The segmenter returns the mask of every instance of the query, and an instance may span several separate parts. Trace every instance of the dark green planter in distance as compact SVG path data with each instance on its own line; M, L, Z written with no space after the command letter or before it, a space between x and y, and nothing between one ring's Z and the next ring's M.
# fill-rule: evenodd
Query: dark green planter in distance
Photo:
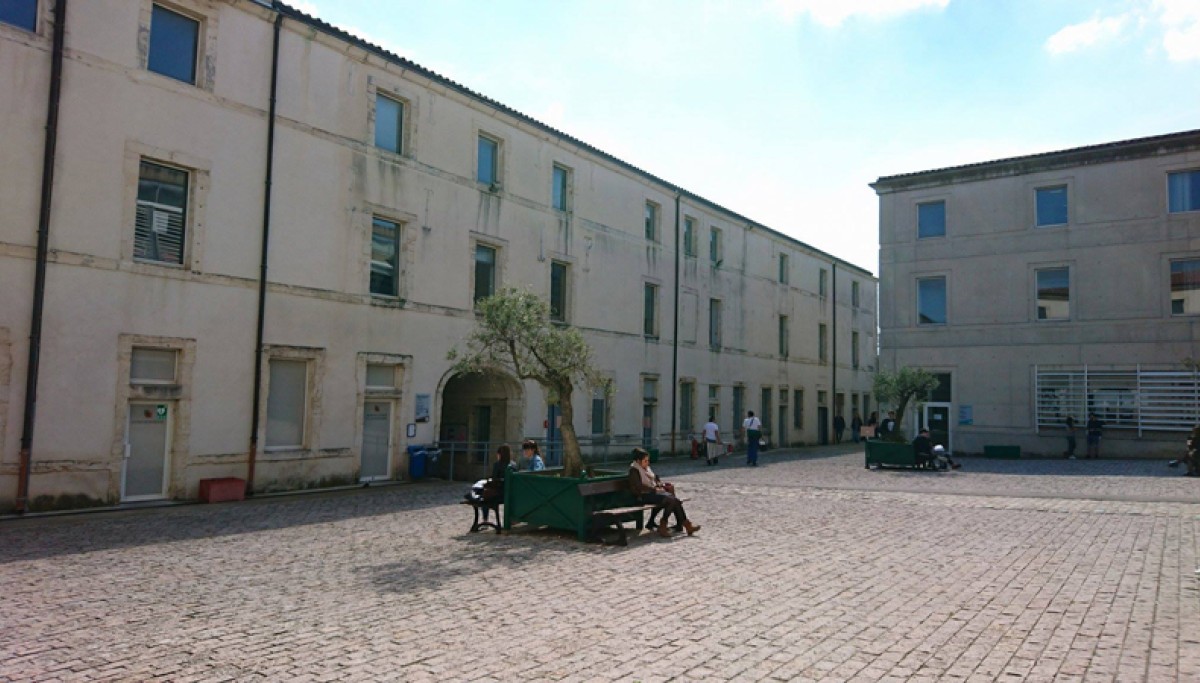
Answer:
M504 519L503 526L507 531L515 522L576 532L579 540L585 540L592 511L635 504L629 493L616 493L584 498L579 493L578 484L623 479L628 475L623 472L594 470L591 477L563 477L561 467L535 472L510 472L505 479Z
M869 468L871 465L915 467L917 463L914 447L908 443L877 440L872 439L866 442L865 451L865 467Z
M1020 459L1021 453L1020 446L984 445L984 457L988 458L1005 459Z

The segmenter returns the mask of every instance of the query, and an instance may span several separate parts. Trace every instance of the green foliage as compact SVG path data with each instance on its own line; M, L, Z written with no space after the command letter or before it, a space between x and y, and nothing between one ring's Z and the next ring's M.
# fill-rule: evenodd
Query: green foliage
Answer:
M478 323L461 348L452 349L448 355L457 373L480 373L497 372L536 382L546 390L550 401L560 405L563 421L564 465L568 475L575 476L583 464L573 424L572 396L575 385L605 386L604 380L592 364L592 351L577 328L551 323L549 303L530 291L514 288L507 288L477 303Z
M939 380L932 372L919 368L904 367L894 373L881 370L875 375L873 390L877 402L896 405L897 429L903 420L908 403L913 399L923 397L938 386Z

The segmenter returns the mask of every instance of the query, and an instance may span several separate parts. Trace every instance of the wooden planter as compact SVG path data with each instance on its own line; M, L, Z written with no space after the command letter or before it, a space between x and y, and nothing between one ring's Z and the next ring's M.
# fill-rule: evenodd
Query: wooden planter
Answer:
M915 451L912 445L908 443L883 441L879 440L867 440L865 450L865 467L870 468L871 465L913 467L917 466L917 461Z
M535 526L542 526L575 532L580 540L586 540L592 511L633 504L628 493L617 493L585 498L579 494L578 484L622 479L629 476L625 473L595 470L592 477L564 477L560 468L532 472L509 472L505 478L503 526L507 531L515 523L523 523Z

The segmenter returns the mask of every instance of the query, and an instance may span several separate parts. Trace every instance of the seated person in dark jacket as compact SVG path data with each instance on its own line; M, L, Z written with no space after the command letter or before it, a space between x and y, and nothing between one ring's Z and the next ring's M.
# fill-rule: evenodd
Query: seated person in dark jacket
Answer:
M504 496L504 482L506 474L512 466L511 448L507 444L503 444L496 450L496 460L493 465L490 478L485 483L483 489L483 498L490 503L497 503L502 501Z
M634 448L633 453L634 459L630 466L629 475L630 490L640 503L660 506L665 512L661 523L658 527L658 534L663 537L671 537L671 531L667 523L668 516L674 513L677 525L682 525L690 537L700 529L700 525L693 524L688 520L681 501L668 491L666 486L656 474L650 469L648 452L640 448Z
M912 443L918 465L931 465L933 461L932 443L929 434L928 430L922 429Z

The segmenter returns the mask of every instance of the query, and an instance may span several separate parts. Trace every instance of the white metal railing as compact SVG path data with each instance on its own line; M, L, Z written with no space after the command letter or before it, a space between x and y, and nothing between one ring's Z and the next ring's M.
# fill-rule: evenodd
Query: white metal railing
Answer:
M1077 366L1035 366L1034 404L1037 430L1046 427L1061 428L1066 417L1071 414L1081 428L1085 425L1088 413L1095 412L1106 428L1136 430L1140 436L1145 431L1190 431L1200 420L1200 373L1184 370L1151 370L1136 366L1124 368Z

